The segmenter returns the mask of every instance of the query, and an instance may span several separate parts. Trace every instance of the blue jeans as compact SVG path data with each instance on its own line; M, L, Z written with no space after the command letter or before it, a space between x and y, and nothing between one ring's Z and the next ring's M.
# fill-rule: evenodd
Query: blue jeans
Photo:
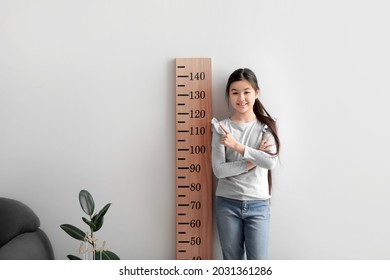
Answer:
M217 196L215 201L216 209L216 219L223 256L224 260L240 260L245 259L245 252L247 260L256 260L267 259L268 255L269 231L270 211L269 200L241 201Z

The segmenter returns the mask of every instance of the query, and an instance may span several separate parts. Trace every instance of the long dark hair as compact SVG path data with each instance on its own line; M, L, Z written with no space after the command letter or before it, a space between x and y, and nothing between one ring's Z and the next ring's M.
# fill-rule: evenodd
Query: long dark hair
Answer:
M275 120L271 116L264 107L258 98L254 102L253 110L255 114L257 119L262 123L268 126L275 140L276 147L276 151L275 155L279 154L280 145L280 141L278 135L276 124ZM234 71L229 77L226 87L226 97L228 101L230 87L233 82L245 80L248 81L255 90L258 91L260 90L258 83L257 78L253 71L247 68L241 68ZM271 170L268 170L269 193L271 196L272 182L272 175Z

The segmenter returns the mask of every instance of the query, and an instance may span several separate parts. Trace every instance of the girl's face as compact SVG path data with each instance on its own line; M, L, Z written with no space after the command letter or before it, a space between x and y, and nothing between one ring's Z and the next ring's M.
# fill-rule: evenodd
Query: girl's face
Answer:
M247 114L253 114L253 107L256 99L259 95L259 91L254 89L250 83L246 80L242 80L234 82L230 85L229 92L229 101L236 113L244 115Z

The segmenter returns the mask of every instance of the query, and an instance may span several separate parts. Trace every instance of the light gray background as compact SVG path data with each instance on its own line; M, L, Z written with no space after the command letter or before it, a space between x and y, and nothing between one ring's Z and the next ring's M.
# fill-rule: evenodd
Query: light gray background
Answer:
M174 57L211 57L213 61L213 111L217 118L227 117L228 111L223 95L226 77L238 67L250 67L257 73L262 91L261 98L269 111L278 118L282 147L280 164L275 172L270 251L271 259L388 259L390 255L389 133L387 124L389 117L389 71L388 4L384 1L313 1L305 0L287 1L223 0L133 1L51 0L29 1L0 0L0 195L20 200L31 206L40 217L42 226L52 241L57 259L65 259L67 254L77 252L78 242L67 236L58 226L63 223L71 223L83 227L78 199L79 189L86 188L94 195L98 208L109 202L114 203L107 214L104 227L97 235L124 259L175 259L175 136ZM215 259L221 257L216 233L214 243Z

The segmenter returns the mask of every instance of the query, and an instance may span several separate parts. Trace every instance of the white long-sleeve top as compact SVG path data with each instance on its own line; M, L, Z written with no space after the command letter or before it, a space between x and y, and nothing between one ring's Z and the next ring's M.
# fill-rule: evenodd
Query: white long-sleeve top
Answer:
M220 143L220 136L223 132L220 128L217 120L213 118L212 125L213 130L212 143L212 161L213 171L218 180L216 195L233 199L242 200L264 200L270 198L268 182L268 170L274 168L277 162L278 157L259 150L261 140L265 137L270 139L266 142L274 144L271 146L272 153L276 153L275 139L265 124L260 123L257 119L246 123L242 123L234 122L229 119L222 120L220 123L226 127L237 141L246 146L243 156ZM247 169L247 160L252 162L257 166L250 170Z

